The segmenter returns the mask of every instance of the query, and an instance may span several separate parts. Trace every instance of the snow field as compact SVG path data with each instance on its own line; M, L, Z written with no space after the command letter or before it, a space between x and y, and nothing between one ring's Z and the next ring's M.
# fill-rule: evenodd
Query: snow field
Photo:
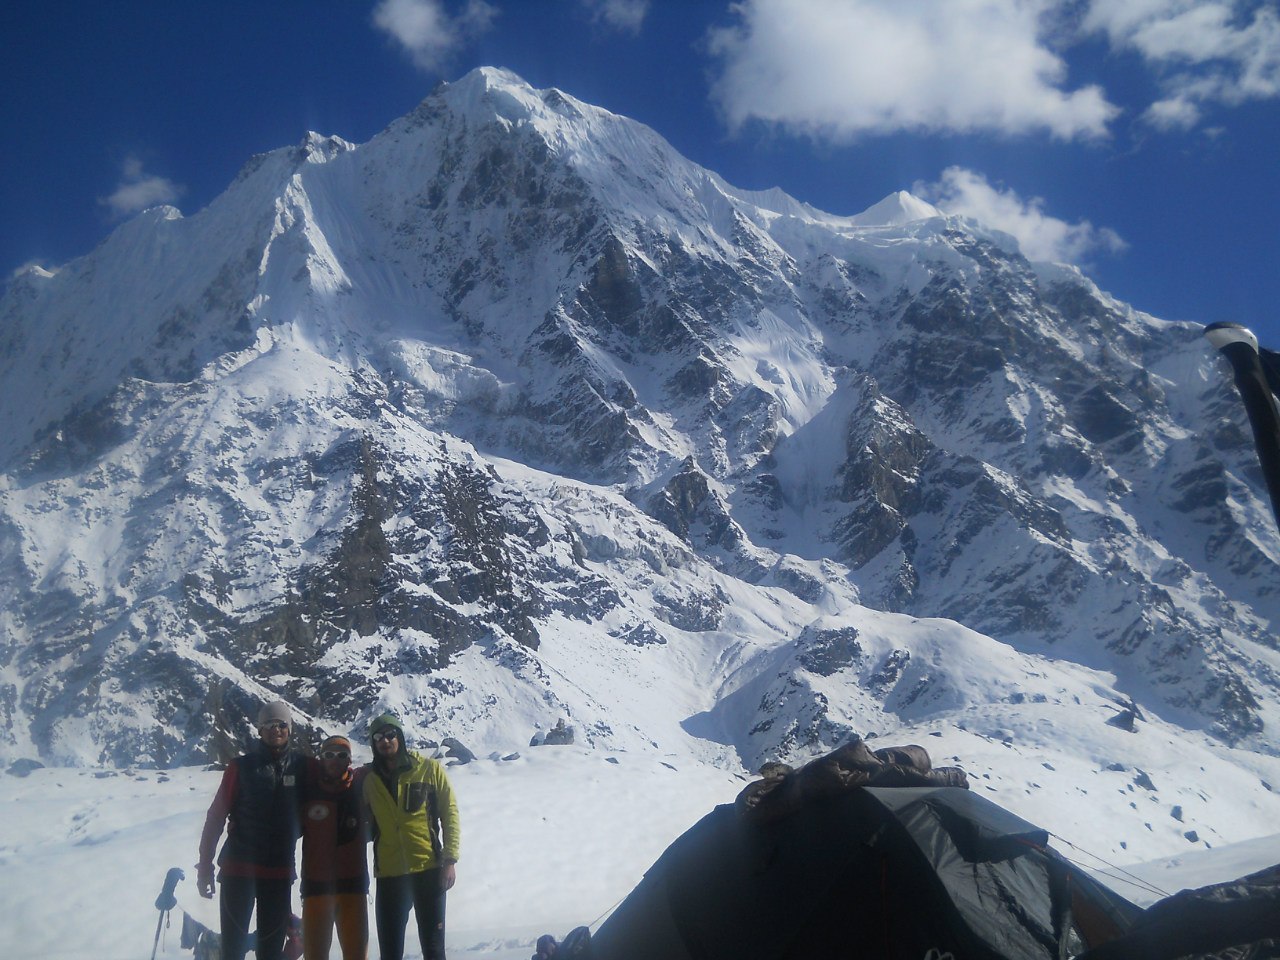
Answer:
M457 886L450 895L448 944L452 956L506 960L529 957L536 936L549 931L559 938L575 926L595 922L631 890L667 844L718 803L731 802L744 781L722 770L563 747L531 749L514 761L481 760L449 769L462 816L463 851ZM24 777L0 777L0 813L6 825L0 847L0 953L7 960L129 960L150 955L159 916L154 904L168 870L178 865L187 875L176 891L181 909L217 930L217 902L201 900L195 887L195 860L205 812L220 779L219 772L187 767L168 772L44 768ZM191 957L178 947L182 912L174 910L172 924L162 935L157 957ZM409 956L416 956L417 945L411 931ZM374 935L370 958L379 957ZM295 912L301 911L295 886Z

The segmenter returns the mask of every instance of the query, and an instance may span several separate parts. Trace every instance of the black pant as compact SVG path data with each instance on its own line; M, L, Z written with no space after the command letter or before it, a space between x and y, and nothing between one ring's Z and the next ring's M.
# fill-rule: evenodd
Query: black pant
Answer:
M377 936L382 960L402 960L406 928L410 909L414 909L424 960L444 960L445 893L441 886L441 871L437 868L407 875L377 878L375 908Z
M228 876L224 874L220 879L220 905L222 960L243 960L248 949L250 916L257 901L257 932L255 953L258 960L281 960L291 913L291 879L259 879L250 877Z

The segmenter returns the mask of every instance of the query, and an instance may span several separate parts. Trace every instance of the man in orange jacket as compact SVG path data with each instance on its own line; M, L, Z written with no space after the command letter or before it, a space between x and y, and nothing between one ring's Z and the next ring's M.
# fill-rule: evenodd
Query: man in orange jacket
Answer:
M328 960L335 926L343 960L367 960L369 935L367 896L370 884L366 846L369 836L362 795L364 769L351 769L352 745L346 737L330 736L322 745L316 766L303 791L301 807L302 839L301 886L304 960Z

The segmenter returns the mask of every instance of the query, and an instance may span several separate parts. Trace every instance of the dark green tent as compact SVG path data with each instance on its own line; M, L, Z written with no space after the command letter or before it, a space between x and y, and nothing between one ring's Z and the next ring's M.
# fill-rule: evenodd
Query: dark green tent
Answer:
M848 957L884 960L1055 960L1076 955L1124 933L1141 910L1089 877L1048 847L1045 831L960 787L871 787L848 784L836 790L801 790L774 815L760 818L741 802L716 808L665 850L640 883L590 940L589 956L595 960L831 960Z
M1194 890L1184 890L1153 905L1139 918L1125 936L1104 945L1087 955L1087 960L1214 960L1273 960L1280 957L1280 864L1238 879Z

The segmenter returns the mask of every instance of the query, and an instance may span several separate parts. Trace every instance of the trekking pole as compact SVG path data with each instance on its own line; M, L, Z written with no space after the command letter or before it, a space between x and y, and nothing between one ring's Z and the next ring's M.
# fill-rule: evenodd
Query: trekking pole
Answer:
M151 960L155 960L161 929L168 917L169 913L177 903L174 893L177 883L186 877L184 873L180 868L174 867L167 872L162 890L155 902L155 906L160 912L154 939Z

